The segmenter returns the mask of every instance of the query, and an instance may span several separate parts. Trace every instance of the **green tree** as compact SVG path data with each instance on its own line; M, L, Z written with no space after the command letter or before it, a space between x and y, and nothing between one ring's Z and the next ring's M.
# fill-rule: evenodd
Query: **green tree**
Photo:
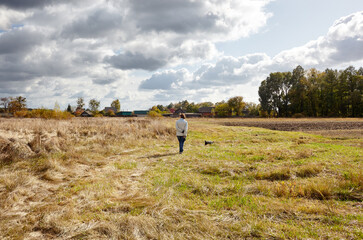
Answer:
M306 95L305 86L305 81L304 70L301 66L297 66L293 71L292 73L291 80L291 89L289 92L289 97L291 104L291 111L294 113L303 113L304 111L304 103Z
M261 110L267 112L267 115L271 115L270 114L272 110L272 103L271 92L268 85L268 77L267 79L262 81L259 88L258 92L259 96L259 100L261 105Z
M260 105L252 102L247 102L245 106L245 110L249 111L248 112L248 115L251 116L259 116Z
M71 113L72 112L72 108L70 104L69 103L66 111Z
M305 111L308 116L317 117L319 114L319 106L320 101L319 97L320 93L320 89L321 81L323 74L317 70L313 68L307 72L306 85L307 93L306 103L306 107Z
M77 109L83 109L84 105L85 107L84 98L83 97L79 97L77 100Z
M322 80L322 92L321 96L322 98L321 100L322 116L337 116L339 112L339 109L337 101L338 91L337 87L338 85L338 76L337 78L338 73L337 70L330 69L326 69L325 74Z
M227 103L228 103L229 107L231 111L232 115L235 114L238 116L242 116L242 110L244 109L245 105L245 103L243 101L243 97L239 96L235 96L235 97L230 98Z
M167 105L167 109L171 109L174 108L174 104L173 103L169 103L171 104Z
M111 107L114 107L117 111L118 113L120 111L121 107L121 105L119 99L114 100L111 104Z
M230 108L229 104L227 103L221 103L216 106L215 111L217 115L217 116L221 117L225 117L230 116L231 109Z
M89 107L91 111L95 114L96 113L98 113L98 109L100 105L100 101L98 101L95 99L91 99L89 102Z

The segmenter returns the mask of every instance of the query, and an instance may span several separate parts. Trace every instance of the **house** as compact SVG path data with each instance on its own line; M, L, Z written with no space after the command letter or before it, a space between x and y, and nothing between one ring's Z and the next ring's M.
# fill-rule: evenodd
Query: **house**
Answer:
M175 110L172 116L173 117L179 117L180 113L186 113L186 111L181 108L180 108L176 110Z
M120 111L122 112L117 112L116 115L118 117L130 117L134 116L132 111Z
M202 107L200 108L199 108L198 112L201 113L202 116L205 117L212 117L214 115L215 107Z
M117 113L117 109L114 107L105 107L103 111L104 111L105 114L109 113L109 111L114 111L112 112L116 114Z
M135 115L138 117L146 117L149 112L149 110L135 110L134 112L134 116Z
M85 110L87 111L83 111L80 115L82 117L93 117L93 113L91 111Z

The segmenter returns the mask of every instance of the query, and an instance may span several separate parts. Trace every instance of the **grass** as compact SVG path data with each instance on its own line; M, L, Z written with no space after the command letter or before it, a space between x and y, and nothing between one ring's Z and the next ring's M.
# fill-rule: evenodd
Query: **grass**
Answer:
M177 154L177 142L174 131L174 119L121 119L117 118L99 119L76 119L64 121L29 119L0 119L1 146L0 189L0 238L7 239L234 239L360 239L363 234L362 194L363 190L362 159L362 138L357 136L340 138L297 132L282 132L253 127L225 126L219 123L227 120L189 119L190 131L186 141L185 152L181 155ZM212 140L214 144L205 146L203 140Z

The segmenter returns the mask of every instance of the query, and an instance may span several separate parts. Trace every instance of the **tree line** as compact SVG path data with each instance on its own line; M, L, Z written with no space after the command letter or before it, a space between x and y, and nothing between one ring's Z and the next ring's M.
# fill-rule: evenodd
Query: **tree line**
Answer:
M213 107L212 114L214 116L224 117L241 116L245 115L247 112L249 116L259 116L259 105L252 102L247 102L243 101L243 97L241 96L230 97L227 101L215 102L217 103L209 102L204 102L198 103L190 102L187 100L180 101L176 103L171 103L167 105L156 105L149 109L154 115L158 114L160 115L166 113L171 113L173 110L182 109L188 113L198 113L200 108L205 107Z
M362 117L363 109L363 68L361 67L357 70L351 66L343 70L327 69L321 72L313 68L306 71L299 65L291 72L277 72L271 73L266 79L262 81L258 91L260 104L261 105L260 112L260 116L287 117L293 116L320 117Z

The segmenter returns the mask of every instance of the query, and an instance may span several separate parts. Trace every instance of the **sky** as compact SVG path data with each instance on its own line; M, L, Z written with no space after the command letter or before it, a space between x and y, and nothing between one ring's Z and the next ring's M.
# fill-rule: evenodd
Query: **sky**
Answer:
M43 0L0 0L0 97L22 96L27 98L28 107L38 107L53 108L56 102L64 109L70 104L75 107L77 98L83 97L87 103L92 98L101 101L101 108L109 106L114 99L120 99L122 110L148 109L154 105L187 100L191 102L218 102L234 96L243 96L245 101L258 103L258 87L270 72L291 71L300 64L304 69L315 68L322 71L328 68L343 69L349 66L363 67L363 1L359 0L182 0Z

